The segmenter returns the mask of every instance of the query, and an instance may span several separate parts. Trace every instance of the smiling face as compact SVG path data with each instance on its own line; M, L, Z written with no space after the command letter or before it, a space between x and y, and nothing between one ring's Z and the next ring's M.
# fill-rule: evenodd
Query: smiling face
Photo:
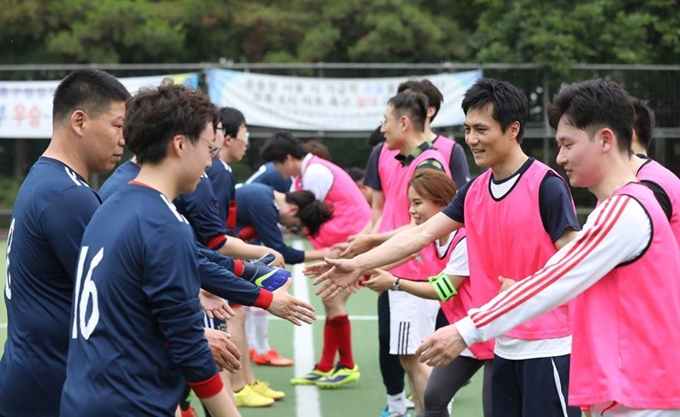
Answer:
M412 185L408 190L409 208L409 212L416 225L420 225L442 210L445 206L428 199L424 198L417 192Z
M404 124L402 120L402 117L395 113L394 107L392 105L388 105L381 123L381 131L385 138L385 144L389 150L399 150L404 142Z
M205 127L201 133L198 139L194 144L185 139L184 150L182 154L182 173L181 178L184 180L180 186L180 194L190 193L194 191L206 169L212 165L211 151L216 145L215 129L210 121Z
M125 102L116 102L111 104L108 110L100 114L96 117L91 117L83 112L82 136L85 152L84 157L89 173L102 173L111 170L121 159L123 155L125 142L123 136L122 129L125 118Z
M503 133L500 123L492 117L493 106L489 105L482 109L469 109L466 115L465 124L465 139L473 155L476 164L481 167L492 167L499 164L502 164L507 157L518 145L516 137L519 131L519 122L516 122L511 125Z
M571 185L575 187L590 187L599 182L603 175L603 169L600 156L602 152L602 141L599 136L600 132L592 136L586 131L575 127L568 123L564 117L559 122L556 134L556 140L559 148L556 160L557 163L564 168Z

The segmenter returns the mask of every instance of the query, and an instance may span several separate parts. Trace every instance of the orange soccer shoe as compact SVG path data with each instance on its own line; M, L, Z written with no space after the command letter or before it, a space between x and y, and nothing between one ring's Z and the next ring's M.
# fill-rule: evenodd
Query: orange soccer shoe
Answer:
M254 363L258 365L273 366L292 366L295 362L291 359L285 358L280 355L276 350L270 349L267 353L263 355L259 355L255 350L256 349L251 349L250 352L251 358Z

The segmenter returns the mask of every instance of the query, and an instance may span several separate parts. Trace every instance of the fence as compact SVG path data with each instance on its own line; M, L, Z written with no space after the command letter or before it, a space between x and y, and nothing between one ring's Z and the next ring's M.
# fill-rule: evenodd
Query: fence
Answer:
M201 73L200 84L204 87L204 71L211 68L220 68L277 75L356 78L404 76L421 76L474 69L483 69L484 76L506 80L523 89L530 99L530 119L526 127L523 147L528 154L553 166L556 152L554 133L548 124L546 114L547 104L563 83L580 81L596 77L605 77L621 83L632 95L648 100L656 115L656 127L650 155L676 173L680 172L680 66L616 65L575 65L568 72L558 76L548 68L532 64L513 65L507 64L469 64L453 63L431 64L332 63L294 64L230 64L201 63L197 64L131 64L109 65L16 65L0 66L0 80L59 80L71 71L80 68L99 68L119 77L154 75L173 72L197 71ZM342 166L364 166L370 150L366 140L370 132L336 132L319 130L292 132L301 139L313 138L321 140L330 150L334 161ZM0 139L0 187L5 188L6 178L21 181L30 167L47 145L48 140L14 139ZM258 148L266 137L271 136L272 130L249 125L251 146L243 162L234 167L238 179L245 179L258 164ZM592 207L592 197L583 190L574 190L577 206ZM462 143L463 134L461 126L452 126L439 131ZM4 197L0 188L0 209L11 209L11 198ZM469 158L472 175L480 171ZM94 188L104 178L92 178Z

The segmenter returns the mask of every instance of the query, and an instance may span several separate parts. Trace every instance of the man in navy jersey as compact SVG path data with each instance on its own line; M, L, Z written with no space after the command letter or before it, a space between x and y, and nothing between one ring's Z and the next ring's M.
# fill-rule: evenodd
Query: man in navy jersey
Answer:
M311 306L291 296L285 291L288 287L284 285L283 290L270 292L266 288L273 290L278 289L279 285L274 288L269 287L265 281L264 288L258 288L253 283L269 273L272 269L259 266L257 271L253 269L251 263L235 260L213 250L207 248L199 243L196 255L198 260L202 288L218 296L249 306L254 305L265 309L272 314L298 325L301 317L313 318L309 310ZM140 166L133 160L129 160L117 168L102 186L99 192L103 200L106 201L116 195L118 191L137 176L140 172Z
M237 235L246 241L258 239L264 244L277 250L283 254L286 263L295 264L307 261L323 259L325 250L312 250L304 251L295 249L285 244L279 224L291 229L306 228L309 235L316 235L321 225L332 218L332 213L328 206L322 202L317 200L311 192L305 190L285 193L281 193L263 184L254 183L244 185L236 190L237 210Z
M196 246L189 223L170 202L180 194L193 192L209 162L215 139L213 126L217 116L216 109L205 95L182 86L163 83L158 89L144 90L128 102L124 134L141 167L137 179L118 190L94 215L83 236L75 287L70 349L61 407L61 416L87 415L91 416L138 415L173 416L186 380L213 416L235 416L239 414L224 388L204 335L203 316L197 297L200 285Z
M57 86L53 101L53 136L47 149L34 165L22 185L15 201L8 239L7 254L7 279L4 291L8 320L8 336L0 366L0 416L58 416L65 373L71 307L78 254L84 229L100 203L98 196L87 184L89 175L109 171L122 158L124 142L122 131L126 101L130 95L125 87L111 75L97 70L78 70L69 75Z
M292 185L292 179L285 179L275 168L273 162L267 162L259 167L246 181L245 184L260 183L267 185L278 191L283 193L289 191Z

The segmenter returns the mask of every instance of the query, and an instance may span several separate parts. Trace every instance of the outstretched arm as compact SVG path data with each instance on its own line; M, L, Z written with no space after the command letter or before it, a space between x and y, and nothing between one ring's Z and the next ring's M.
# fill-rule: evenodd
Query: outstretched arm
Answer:
M366 271L390 264L419 251L430 242L463 226L463 224L455 221L442 213L438 213L423 224L402 231L381 245L363 254L351 259L325 259L326 263L332 266L330 270L319 277L314 281L314 285L320 285L316 292L326 298L331 298L335 296L341 291L351 285Z

